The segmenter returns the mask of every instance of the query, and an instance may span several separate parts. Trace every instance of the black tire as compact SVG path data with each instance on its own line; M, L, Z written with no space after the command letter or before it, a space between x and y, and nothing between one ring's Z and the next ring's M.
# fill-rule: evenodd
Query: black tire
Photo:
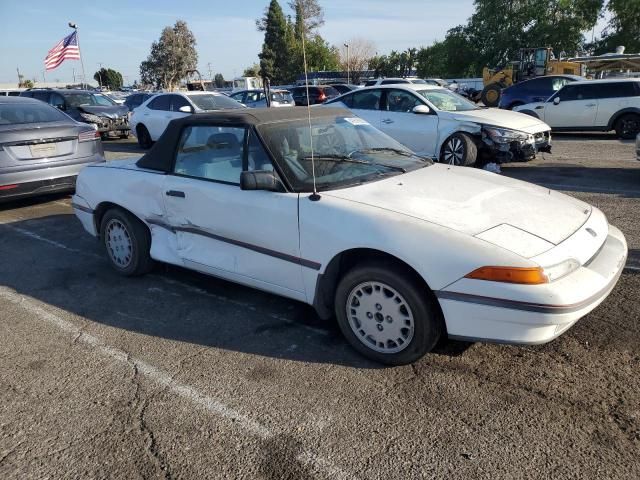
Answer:
M138 125L136 128L136 133L139 146L143 149L147 149L151 148L153 142L149 133L147 129L144 125Z
M502 88L500 84L493 83L484 87L480 97L483 104L488 107L497 107L499 103Z
M359 353L375 361L389 365L402 365L414 362L433 349L444 331L443 322L439 310L435 304L436 300L425 291L425 287L414 280L412 274L391 263L376 261L371 261L357 266L348 271L339 282L335 297L335 312L340 329L347 340ZM367 339L362 329L357 335L354 330L362 326L357 317L347 312L351 296L362 285L372 281L371 291L373 292L374 284L383 284L397 292L406 303L413 318L413 335L405 346L400 343L395 344L399 351L391 352L379 351L373 348L381 348L372 338ZM369 329L373 324L384 340L383 328L398 328L392 323L403 321L395 315L403 315L399 307L396 313L386 305L374 315L382 315L385 320L380 320L375 316L369 317L369 312L365 313L367 319ZM392 349L393 342L388 340L386 346ZM397 296L388 301L394 305ZM384 341L378 344L385 345ZM396 316L395 320L391 315Z
M616 121L615 124L615 130L617 135L622 139L635 139L640 132L640 114L630 113L621 115Z
M128 139L130 135L129 131L121 131L120 135L119 133L119 138L122 139Z
M459 132L454 134L445 141L442 146L440 156L440 162L443 163L459 166L471 166L476 163L478 155L477 147L472 137L464 133Z
M102 141L110 139L109 138L108 132L101 132L100 135Z
M138 276L149 272L153 267L154 263L150 256L151 239L149 229L138 219L131 214L121 209L114 208L107 211L102 218L100 229L100 239L105 248L109 262L118 273L124 276ZM130 244L129 255L124 254L130 260L118 262L117 258L123 251L127 252L126 243Z

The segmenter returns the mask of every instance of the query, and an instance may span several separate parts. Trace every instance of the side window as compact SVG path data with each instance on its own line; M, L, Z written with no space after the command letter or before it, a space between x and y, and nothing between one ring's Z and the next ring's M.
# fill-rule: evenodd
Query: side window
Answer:
M49 100L50 105L51 105L57 108L64 109L65 105L65 101L61 94L56 93L52 93Z
M242 169L243 147L245 128L235 127L198 126L185 127L182 133L177 153L174 171L176 174L233 184L239 184Z
M29 98L33 98L33 92L29 92L25 91L20 94L20 96L28 97Z
M578 86L577 91L577 100L584 100L595 99L599 97L599 85L595 84L592 85L584 84Z
M171 110L175 112L178 112L181 107L186 106L191 107L190 103L183 97L179 95L171 95Z
M577 85L567 85L557 92L558 93L549 99L552 101L554 97L559 97L562 102L569 101L578 100L578 90Z
M259 92L247 92L246 94L245 103L253 103L258 101L259 97Z
M247 169L248 171L261 170L266 170L273 171L273 166L270 158L256 135L253 131L249 131L248 148L248 162Z
M231 98L241 103L244 103L244 93L240 93L242 92L238 93L237 93L230 95L230 99Z
M351 98L352 105L349 107L355 109L374 110L378 110L380 106L380 102L382 90L378 89L373 89L369 90L359 91L354 93Z
M148 105L149 108L155 110L159 110L170 111L170 95L159 95L152 101Z
M594 86L600 87L595 90L596 98L602 99L611 98L617 98L637 96L639 95L636 91L634 82L620 82L618 83L605 83Z
M411 112L414 107L423 103L408 91L392 89L387 91L386 100L385 105L383 109L392 112Z

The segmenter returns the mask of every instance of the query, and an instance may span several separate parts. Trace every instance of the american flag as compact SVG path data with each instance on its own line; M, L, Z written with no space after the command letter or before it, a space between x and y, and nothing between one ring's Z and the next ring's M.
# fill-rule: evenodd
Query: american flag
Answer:
M80 54L77 37L77 32L74 32L64 38L49 51L44 61L46 70L48 71L57 68L65 59L74 60L80 60Z

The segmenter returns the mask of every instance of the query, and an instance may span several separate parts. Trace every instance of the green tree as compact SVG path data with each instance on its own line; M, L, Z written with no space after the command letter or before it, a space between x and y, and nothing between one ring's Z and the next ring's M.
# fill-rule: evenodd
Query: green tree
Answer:
M597 54L612 52L619 46L626 46L626 53L635 52L640 52L640 1L636 0L608 0L607 9L611 14L611 18L603 34L603 38L597 43L596 50Z
M294 31L296 40L301 41L303 33L306 33L307 37L310 37L318 34L317 30L324 24L324 13L322 7L319 5L318 0L292 0L288 2L289 7L295 12L295 18Z
M289 50L286 39L287 33L287 23L282 10L277 0L271 0L263 19L257 21L258 29L264 29L265 35L261 53L258 55L260 60L260 76L271 78L271 83L276 84L286 81Z
M21 80L19 83L18 87L21 88L34 88L35 84L36 83L32 80L28 79L24 80Z
M225 85L225 80L222 74L221 73L217 73L216 75L215 73L214 80L215 86L218 88L223 88Z
M147 60L143 61L140 66L141 83L154 85L158 88L166 88L171 90L178 86L181 80L187 75L188 71L196 68L197 62L196 42L195 37L188 27L186 22L178 20L173 27L164 27L159 40L153 43Z
M120 72L118 72L110 68L102 68L93 75L94 80L98 81L100 85L105 86L112 90L118 90L122 87L123 83L123 77Z
M260 66L259 64L255 64L251 66L246 68L245 68L242 75L246 77L258 77L260 74Z

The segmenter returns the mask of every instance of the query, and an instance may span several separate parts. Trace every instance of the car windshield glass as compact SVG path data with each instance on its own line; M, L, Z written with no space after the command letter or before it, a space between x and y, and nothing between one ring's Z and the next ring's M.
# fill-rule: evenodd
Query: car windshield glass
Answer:
M479 109L476 105L467 100L461 96L445 89L431 89L427 90L419 90L418 93L428 100L436 108L443 111L466 111Z
M282 102L286 101L293 102L293 98L290 92L272 92L271 95L271 99L274 101Z
M44 104L22 104L0 104L0 125L18 124L39 123L66 121L71 123L70 118L57 109Z
M112 106L117 104L107 97L101 94L93 94L88 92L86 93L81 93L65 94L66 102L72 107L76 107L85 105L98 106Z
M197 95L186 95L199 109L204 110L234 109L243 108L242 104L231 98L224 95L204 94Z
M307 119L302 119L266 124L257 127L262 137L295 190L302 192L312 192L313 188L311 138L313 143L316 183L318 190L330 190L364 183L424 167L432 164L431 160L419 157L385 134L376 129L365 121L356 117L317 117L312 119L311 136Z

